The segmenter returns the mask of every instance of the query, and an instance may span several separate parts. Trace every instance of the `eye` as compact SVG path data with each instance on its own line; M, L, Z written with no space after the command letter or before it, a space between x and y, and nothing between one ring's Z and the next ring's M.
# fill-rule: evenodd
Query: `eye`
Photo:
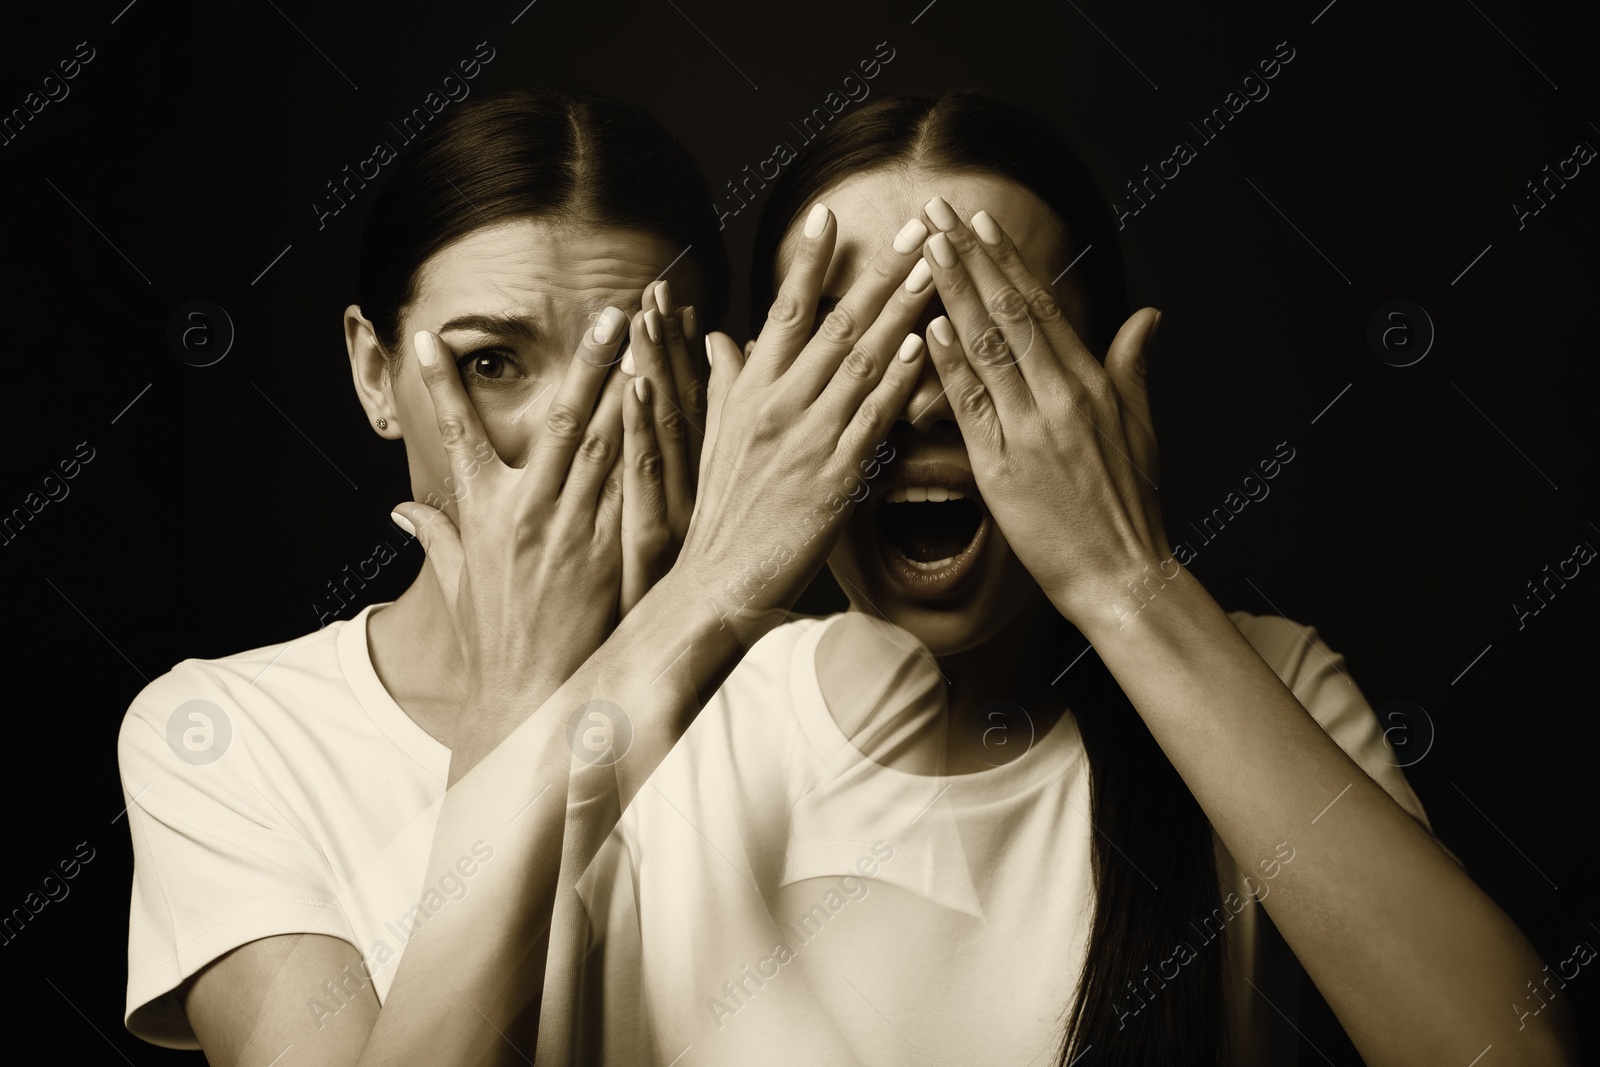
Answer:
M457 364L465 383L510 381L525 378L526 374L515 356L511 353L498 350L484 349L469 353L459 358Z

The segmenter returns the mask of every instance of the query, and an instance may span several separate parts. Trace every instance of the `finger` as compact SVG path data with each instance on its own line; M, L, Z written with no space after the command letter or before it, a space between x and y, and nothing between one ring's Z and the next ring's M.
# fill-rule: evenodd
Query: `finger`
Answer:
M829 268L837 234L836 220L826 206L819 203L813 206L803 226L783 282L768 311L766 320L758 337L749 369L749 380L756 386L769 384L783 374L810 339L821 288Z
M660 450L669 505L675 529L686 529L693 504L696 457L690 445L703 434L704 413L698 426L691 426L688 414L680 407L675 386L676 377L663 350L668 335L659 309L651 306L637 318L633 346L635 354L634 372L651 380L651 407L657 446ZM696 392L704 394L696 380Z
M707 465L715 453L721 410L725 398L745 372L744 353L731 337L719 332L713 332L706 335L706 351L709 364L707 430L698 475L699 484L704 484Z
M624 393L631 389L631 377L616 367L608 377L572 457L566 479L560 490L557 505L557 516L565 521L578 522L585 517L592 522L603 488L609 493L621 493L620 476L614 479L615 484L607 488L605 484L622 452L622 401Z
M922 209L954 249L984 311L983 320L972 327L983 331L983 343L994 345L994 354L979 357L998 366L1011 365L1033 389L1061 380L1063 365L1054 354L1054 341L1035 320L1027 294L1040 289L1036 284L1020 287L997 264L971 227L965 224L942 197L934 197ZM1055 318L1059 325L1063 318L1056 308Z
M1016 364L1012 338L1027 339L1025 324L1007 320L1006 325L997 325L949 236L939 232L928 239L926 253L936 286L962 349L974 373L983 383L996 405L1005 410L1032 406L1032 393Z
M928 266L913 254L914 264L904 283L896 287L870 327L835 369L816 405L818 410L832 413L836 421L832 424L842 426L853 417L865 397L875 389L903 347L912 326L922 314L935 291ZM899 408L889 415L898 417Z
M978 377L960 344L953 325L947 317L939 316L931 322L925 336L928 351L963 438L969 449L982 446L998 449L1004 441L999 414L987 385Z
M616 307L606 307L592 328L586 329L546 414L545 423L525 472L530 492L539 502L555 500L566 481L575 455L585 438L585 431L616 357L616 350L625 334L626 316ZM613 440L620 436L620 426L613 435Z
M1010 236L988 212L980 210L971 219L970 230L977 237L989 259L1019 292L1036 328L1042 330L1052 349L1068 370L1082 378L1092 375L1099 366L1099 361L1077 332L1061 307L1052 284L1046 284L1027 267ZM1024 365L1024 374L1031 370Z
M824 318L817 331L794 362L793 374L786 376L806 404L820 395L844 363L854 364L845 373L876 383L871 371L882 367L881 351L860 345L897 292L901 298L900 311L912 302L925 302L933 294L930 286L913 294L903 286L920 258L928 229L919 218L906 221L893 240L883 246L864 267L843 297ZM896 345L910 322L894 330L889 345ZM876 336L880 341L885 338L881 331Z
M653 425L652 403L654 391L650 379L639 376L625 393L623 409L623 479L620 523L622 562L621 611L628 611L660 576L663 561L673 542L663 477L663 458L657 446Z
M422 546L448 608L453 616L459 595L459 585L464 565L464 554L458 529L446 514L439 510L414 501L407 501L396 506L390 516L403 531L417 538Z
M691 473L698 468L698 458L703 445L706 409L705 376L697 313L693 306L685 306L678 311L679 324L684 343L681 356L669 345L669 361L672 367L676 389L676 402L691 425L687 438L690 458L689 469Z
M420 331L413 337L420 372L434 408L438 432L450 463L455 487L447 494L458 502L465 497L473 480L504 466L494 451L475 409L467 396L453 353L443 341L430 331Z
M1128 419L1142 430L1142 434L1130 435L1134 461L1151 479L1156 476L1155 430L1150 406L1147 382L1147 372L1149 352L1161 320L1161 313L1152 308L1144 308L1134 314L1119 330L1107 354L1105 372L1112 382Z
M841 439L841 446L852 450L857 459L865 458L875 446L887 439L890 431L916 387L926 356L926 343L921 336L913 333L905 335L881 377L860 401Z

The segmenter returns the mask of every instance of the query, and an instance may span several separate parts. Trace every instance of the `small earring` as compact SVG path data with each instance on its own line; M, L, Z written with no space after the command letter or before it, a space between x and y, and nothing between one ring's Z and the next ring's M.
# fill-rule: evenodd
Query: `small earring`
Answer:
M387 430L388 422L386 418L381 417L376 420L376 425L379 430Z

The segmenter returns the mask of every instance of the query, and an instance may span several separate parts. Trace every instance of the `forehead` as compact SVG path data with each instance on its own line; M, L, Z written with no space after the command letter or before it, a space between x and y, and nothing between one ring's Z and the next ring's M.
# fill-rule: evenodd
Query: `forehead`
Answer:
M672 264L668 279L683 295L678 302L698 297L697 279L688 259L676 259L682 251L663 236L647 230L524 218L482 226L430 256L420 271L413 311L441 321L459 314L475 312L552 314L637 304L642 289Z
M1052 278L1066 262L1065 230L1059 219L1035 194L1004 176L978 172L952 172L893 166L854 174L822 190L812 201L825 203L837 218L839 238L823 291L836 296L844 291L866 261L894 237L908 219L919 218L924 204L937 195L944 197L965 221L982 209L995 218L1016 244L1023 261L1036 273ZM778 278L785 273L799 238L803 210L779 246Z

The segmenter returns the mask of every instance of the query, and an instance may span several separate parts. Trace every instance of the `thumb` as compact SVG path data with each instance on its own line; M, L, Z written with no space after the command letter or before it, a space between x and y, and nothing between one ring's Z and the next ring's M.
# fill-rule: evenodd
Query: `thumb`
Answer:
M745 356L733 339L724 333L714 331L706 334L705 343L710 369L707 391L707 402L705 444L702 450L700 474L703 480L706 462L716 442L722 404L743 369Z
M448 607L453 613L457 602L464 564L464 554L458 529L448 515L439 510L414 501L408 501L397 505L390 517L400 529L420 541Z
M1152 444L1155 436L1147 385L1149 351L1161 319L1161 313L1153 308L1144 308L1129 318L1119 330L1110 347L1104 366L1116 389L1123 408L1142 428Z

